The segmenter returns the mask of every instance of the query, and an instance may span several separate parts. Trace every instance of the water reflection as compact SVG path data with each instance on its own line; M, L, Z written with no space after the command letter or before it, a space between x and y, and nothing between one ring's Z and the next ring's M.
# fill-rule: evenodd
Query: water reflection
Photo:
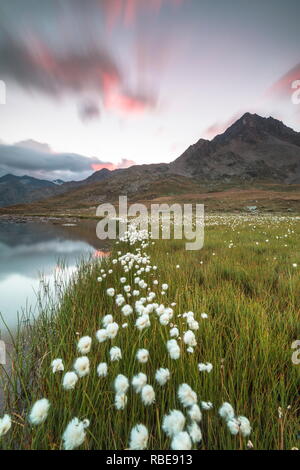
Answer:
M84 258L92 256L99 257L107 255L108 247L96 238L96 222L82 222L78 224L48 223L38 223L34 222L18 223L0 220L0 311L10 328L14 328L17 322L18 314L25 311L36 314L37 293L41 286L41 278L51 286L57 276L57 272L66 279L76 270L77 263ZM0 319L0 330L3 334L4 326Z

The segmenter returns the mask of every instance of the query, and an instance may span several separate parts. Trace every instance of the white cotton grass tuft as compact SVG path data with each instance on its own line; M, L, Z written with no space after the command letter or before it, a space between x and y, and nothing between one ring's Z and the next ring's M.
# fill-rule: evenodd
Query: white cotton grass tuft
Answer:
M171 359L175 360L179 359L180 355L180 348L176 340L174 339L172 339L167 342L167 349Z
M170 329L170 334L171 338L175 338L179 336L179 331L177 327L174 327Z
M115 406L117 410L124 410L127 404L128 399L125 393L117 393L115 396Z
M181 403L184 407L189 407L197 403L197 395L192 389L189 385L184 383L179 386L178 391L178 397Z
M127 391L129 387L129 382L127 377L122 374L119 374L116 378L114 383L114 387L117 394L125 394Z
M81 354L85 354L89 353L91 348L92 342L92 338L88 336L83 336L85 337L80 338L77 345L77 349Z
M89 374L90 370L90 362L87 356L82 356L76 359L73 366L75 371L79 377L83 377Z
M242 416L238 416L238 420L240 425L240 432L244 437L248 437L251 433L252 429L251 428L250 422L247 417Z
M12 418L8 415L6 414L2 417L4 418L0 418L0 438L6 434L7 434L10 429L12 424L11 419Z
M206 411L208 411L212 409L213 407L213 406L212 402L201 401L201 408Z
M193 422L192 424L188 426L188 431L193 443L197 444L197 443L201 442L202 438L202 433L200 428L196 422Z
M118 360L122 359L122 353L120 348L115 346L110 349L110 358L112 362L116 361L120 361Z
M32 425L39 425L43 423L47 419L50 406L50 402L46 399L45 398L38 400L33 406L29 415L29 420Z
M54 359L51 364L53 374L58 372L60 371L64 371L64 365L62 359L58 358L56 359Z
M167 383L170 378L170 373L169 369L165 368L161 368L157 370L155 376L156 381L162 386L163 386Z
M119 325L115 322L108 324L108 326L106 328L107 337L110 339L114 339L117 335L119 329Z
M84 442L86 435L85 429L89 426L89 421L87 420L80 421L78 418L74 418L67 426L64 432L63 437L63 446L65 450L72 450L81 446Z
M149 434L147 428L142 424L138 424L131 430L129 448L131 450L143 450L147 448L148 441L149 437Z
M234 418L235 414L234 410L231 404L227 402L224 402L221 407L220 407L218 412L221 417L222 418L226 421L227 421Z
M227 425L228 429L232 435L237 435L239 432L239 422L236 418L232 418L227 421Z
M115 289L113 288L108 288L107 291L106 290L108 296L113 297L115 294Z
M146 385L142 388L141 395L142 401L145 406L149 406L153 404L155 401L155 393L153 387L150 385Z
M199 371L202 372L206 372L210 373L212 371L213 367L214 366L210 363L199 363L198 366Z
M107 330L105 329L99 329L96 333L96 337L99 343L101 343L107 340L108 336L107 335Z
M97 373L99 377L106 377L108 372L108 367L107 363L103 362L101 364L100 362L97 368Z
M195 347L197 344L196 340L195 335L192 330L189 330L184 333L183 340L186 345L191 347Z
M191 450L192 446L192 442L190 437L188 433L186 432L180 432L173 437L171 444L171 449L174 450Z
M104 316L102 320L102 323L105 329L110 323L113 323L113 316L109 314L109 315Z
M133 312L133 308L128 304L127 304L123 306L121 310L124 316L128 316L132 314Z
M202 414L200 408L197 404L195 404L191 406L188 411L188 414L192 421L199 422L202 420Z
M147 384L147 378L146 374L142 373L139 373L132 378L132 385L136 393L140 393L145 385Z
M163 431L170 437L172 437L184 430L186 419L182 412L178 410L173 410L167 415L165 415L163 420L162 427Z
M141 363L147 363L149 359L149 351L146 349L139 349L136 354L136 359Z
M74 389L76 384L78 380L78 377L76 373L72 371L68 372L67 371L63 378L63 388L66 390L70 390Z

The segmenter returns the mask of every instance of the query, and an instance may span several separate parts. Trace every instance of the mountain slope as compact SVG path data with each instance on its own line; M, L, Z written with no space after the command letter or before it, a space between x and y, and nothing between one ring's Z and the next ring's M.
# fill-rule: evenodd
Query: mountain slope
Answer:
M254 114L246 113L222 134L217 136L211 141L201 139L195 144L191 146L176 160L170 164L170 170L175 173L202 179L229 182L251 180L264 180L272 182L300 183L300 133L296 132L279 121L272 118L264 118Z

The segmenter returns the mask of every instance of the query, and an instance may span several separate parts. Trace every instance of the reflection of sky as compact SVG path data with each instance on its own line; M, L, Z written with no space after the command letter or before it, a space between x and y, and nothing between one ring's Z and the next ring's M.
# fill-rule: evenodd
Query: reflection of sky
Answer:
M20 228L15 224L9 224L9 231L10 237L9 243L3 242L5 229L7 225L0 224L1 237L0 248L0 311L4 318L10 328L14 327L17 323L18 313L22 314L22 311L36 313L36 308L37 294L41 286L41 278L52 290L54 286L54 281L57 277L67 279L75 271L77 262L81 260L84 256L88 256L95 252L93 247L86 242L70 240L56 236L52 226L46 242L41 241L41 232L37 238L37 234L33 229L32 234L32 238L29 243L27 231L26 236L26 244L20 235ZM58 265L67 267L63 269L57 269ZM2 329L1 324L0 319L0 330ZM51 231L51 238L49 235Z

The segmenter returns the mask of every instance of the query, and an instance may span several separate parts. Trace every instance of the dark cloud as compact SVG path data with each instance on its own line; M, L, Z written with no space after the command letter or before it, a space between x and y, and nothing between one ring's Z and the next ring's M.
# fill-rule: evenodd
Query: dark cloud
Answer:
M12 145L8 145L0 144L0 176L10 173L20 176L26 174L30 176L52 180L59 178L65 180L79 180L90 176L92 172L103 168L107 168L111 170L119 168L125 168L134 164L133 160L122 159L119 164L114 164L110 162L105 162L97 158L89 158L81 155L69 153L54 153L47 144L43 144L32 140L28 140Z

